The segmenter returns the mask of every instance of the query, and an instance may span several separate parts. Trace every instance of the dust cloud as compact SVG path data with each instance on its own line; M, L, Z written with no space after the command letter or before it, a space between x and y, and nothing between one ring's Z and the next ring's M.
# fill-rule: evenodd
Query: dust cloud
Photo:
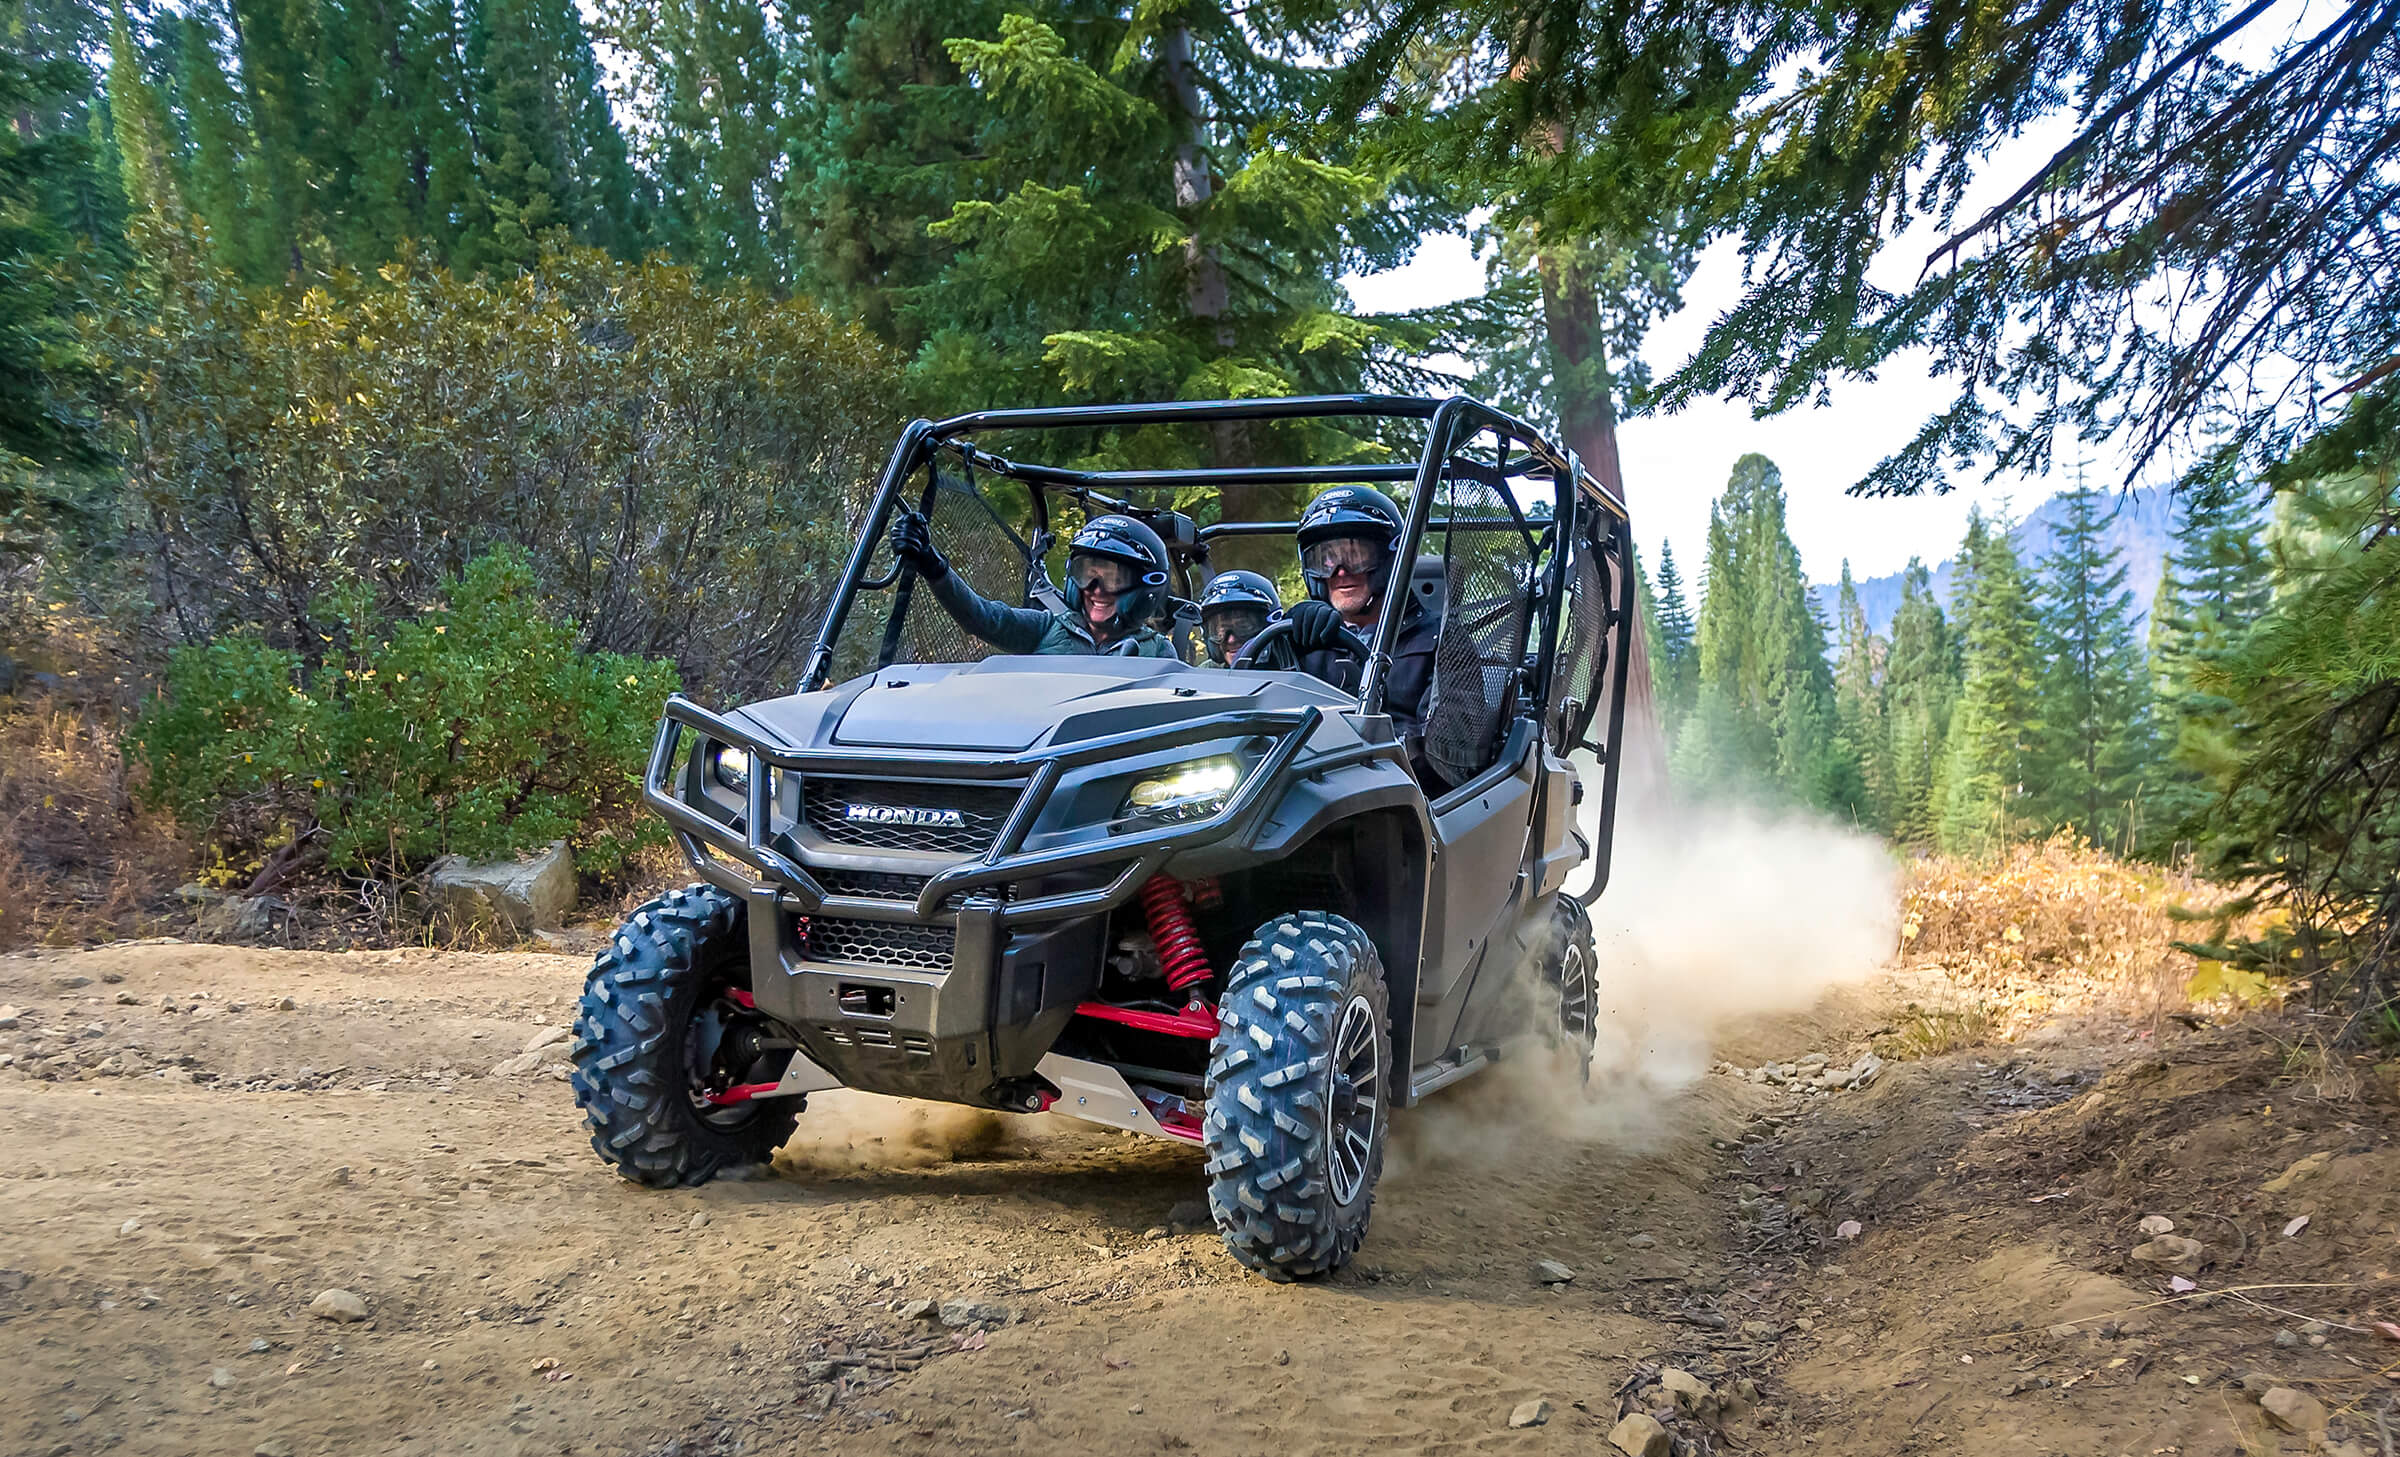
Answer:
M1736 1018L1803 1011L1838 986L1863 980L1885 963L1897 941L1897 867L1881 842L1820 820L1735 806L1655 805L1617 829L1609 886L1593 907L1598 987L1597 1037L1588 1084L1570 1054L1544 1049L1516 1055L1395 1122L1394 1164L1399 1172L1437 1162L1503 1159L1563 1140L1642 1149L1662 1130L1668 1101L1707 1070L1714 1034Z
M915 1169L1008 1153L1018 1144L1017 1120L996 1112L954 1105L918 1102L845 1089L810 1094L796 1134L774 1158L779 1171L833 1173Z

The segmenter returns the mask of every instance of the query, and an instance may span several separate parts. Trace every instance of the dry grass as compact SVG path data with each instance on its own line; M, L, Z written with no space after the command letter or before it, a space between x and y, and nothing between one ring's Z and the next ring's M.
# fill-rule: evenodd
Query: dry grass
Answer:
M152 934L175 908L172 889L189 874L189 855L169 818L136 805L122 747L121 724L147 685L122 641L101 624L57 604L44 605L19 590L0 600L0 638L23 667L55 675L61 690L0 699L0 951L29 944L69 945Z
M113 714L106 707L70 704L43 699L27 703L0 699L0 950L35 943L65 945L146 934L165 910L186 860L170 822L133 804Z
M1991 1039L2007 1040L2037 1021L2059 1013L2104 1012L2157 1024L2185 1008L2194 962L2171 943L2192 929L2174 914L2177 907L2207 902L2210 890L2189 877L2116 858L2063 837L2015 848L1996 865L1934 857L1915 862L1905 880L1900 970L1934 974L1963 998L1960 1008L1927 1013L1921 1039L1956 1044L1979 1014Z

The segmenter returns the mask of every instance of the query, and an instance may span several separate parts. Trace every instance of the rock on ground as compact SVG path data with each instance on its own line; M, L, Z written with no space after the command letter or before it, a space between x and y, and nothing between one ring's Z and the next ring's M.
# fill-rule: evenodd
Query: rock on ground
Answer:
M2323 1405L2313 1397L2288 1387L2274 1387L2261 1396L2261 1407L2271 1422L2285 1432L2302 1435L2313 1435L2324 1430L2329 1419Z
M317 1317L341 1323L352 1323L366 1320L369 1314L367 1305L361 1297L349 1291L337 1288L323 1291L309 1304L309 1313Z
M2207 1248L2202 1242L2182 1236L2165 1234L2136 1247L2132 1252L2133 1258L2170 1273L2188 1276L2196 1275L2207 1258Z
M1512 1430L1546 1425L1551 1413L1550 1405L1546 1400L1534 1399L1520 1403L1512 1410L1508 1419L1508 1425Z
M481 920L505 925L520 933L557 926L575 905L576 885L572 858L563 842L555 842L530 859L474 865L457 856L442 857L429 869L427 882L429 899L439 908L464 921Z
M1536 1264L1536 1275L1539 1282L1545 1284L1565 1284L1575 1279L1575 1273L1573 1269L1555 1260L1542 1260Z
M1674 1367L1665 1367L1660 1374L1660 1384L1671 1396L1678 1407L1688 1411L1695 1411L1713 1395L1711 1388L1690 1372Z
M1014 1314L1007 1306L977 1301L963 1296L941 1301L937 1312L940 1322L946 1327L955 1329L976 1326L1000 1326L1008 1324Z
M1654 1418L1644 1413L1635 1413L1624 1418L1609 1432L1608 1441L1627 1457L1671 1457L1672 1441L1664 1427Z

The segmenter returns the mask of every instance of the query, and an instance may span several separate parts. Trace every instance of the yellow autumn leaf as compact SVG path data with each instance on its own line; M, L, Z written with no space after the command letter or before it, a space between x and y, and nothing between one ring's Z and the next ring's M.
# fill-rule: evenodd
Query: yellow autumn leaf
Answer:
M2004 929L2003 940L2009 943L2021 943L2024 938L2022 931L2015 925L2011 924Z
M2253 1006L2274 999L2274 985L2267 976L2254 970L2230 966L2218 959L2200 959L2185 989L2187 997L2197 1002L2228 998L2244 1006Z
M1919 921L1912 919L1905 922L1900 930L1901 939L1905 942L1914 941L1922 931Z

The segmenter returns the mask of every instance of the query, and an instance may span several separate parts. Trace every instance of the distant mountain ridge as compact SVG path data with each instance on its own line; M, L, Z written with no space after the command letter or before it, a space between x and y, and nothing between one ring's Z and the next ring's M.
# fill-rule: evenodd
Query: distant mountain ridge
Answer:
M2149 488L2120 493L2108 499L2109 518L2102 534L2104 547L2116 550L2127 571L2124 587L2132 595L2136 643L2146 640L2148 618L2170 542L2173 508L2165 490ZM2029 513L2010 533L2029 572L2038 573L2067 517L2064 497L2054 496ZM1871 631L1888 638L1901 597L1903 573L1895 573L1854 582ZM1931 587L1946 612L1954 614L1955 560L1947 557L1931 569ZM1812 597L1828 625L1835 622L1839 596L1839 582L1811 586Z

